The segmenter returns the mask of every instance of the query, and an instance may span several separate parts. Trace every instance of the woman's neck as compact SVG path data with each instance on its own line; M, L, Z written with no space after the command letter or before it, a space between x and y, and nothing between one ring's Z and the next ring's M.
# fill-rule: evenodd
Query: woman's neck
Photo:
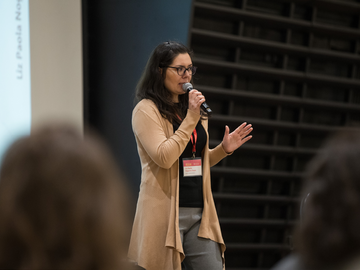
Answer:
M179 103L179 99L178 95L174 94L173 93L172 101L175 103Z

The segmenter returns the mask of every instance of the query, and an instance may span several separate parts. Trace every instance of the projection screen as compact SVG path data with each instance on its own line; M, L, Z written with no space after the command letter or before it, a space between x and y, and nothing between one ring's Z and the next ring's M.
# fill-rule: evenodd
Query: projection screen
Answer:
M11 1L0 1L0 115L0 165L4 152L12 141L21 136L30 134L31 130L46 123L63 122L71 123L82 132L83 128L83 90L82 67L82 40L81 17L81 0L13 0Z

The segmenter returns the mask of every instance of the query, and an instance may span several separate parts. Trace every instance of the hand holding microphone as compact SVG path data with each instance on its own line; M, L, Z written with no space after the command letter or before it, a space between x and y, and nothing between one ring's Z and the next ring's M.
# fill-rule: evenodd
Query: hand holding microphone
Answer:
M205 97L199 92L196 92L200 94L195 97L194 98L194 103L199 102L201 103L200 107L203 111L207 112L207 113L209 117L212 113L212 111L205 101ZM182 85L183 90L186 92L191 92L189 91L193 90L193 87L191 83L186 83ZM189 105L190 107L190 104Z

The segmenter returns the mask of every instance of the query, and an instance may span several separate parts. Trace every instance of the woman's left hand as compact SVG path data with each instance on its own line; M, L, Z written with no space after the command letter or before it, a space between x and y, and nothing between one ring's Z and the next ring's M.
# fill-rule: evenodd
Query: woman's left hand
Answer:
M252 135L248 136L253 129L251 124L246 125L248 123L244 122L237 128L231 133L229 135L229 127L227 126L225 127L225 131L222 143L224 149L226 153L230 153L234 151L238 148L243 144L252 138Z

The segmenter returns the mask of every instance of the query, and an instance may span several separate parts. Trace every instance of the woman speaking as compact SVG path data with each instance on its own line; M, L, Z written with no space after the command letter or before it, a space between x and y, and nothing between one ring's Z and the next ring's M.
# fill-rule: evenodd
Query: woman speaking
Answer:
M130 259L147 270L178 270L182 269L205 270L218 270L225 269L224 256L225 247L211 190L210 168L250 139L251 124L243 123L231 133L226 125L223 140L215 149L209 149L209 143L207 113L200 108L205 101L204 95L195 88L188 92L183 90L183 85L191 82L197 68L192 64L191 51L185 46L176 42L166 42L157 46L151 55L136 89L136 104L132 116L132 124L142 168L141 184L128 255Z

